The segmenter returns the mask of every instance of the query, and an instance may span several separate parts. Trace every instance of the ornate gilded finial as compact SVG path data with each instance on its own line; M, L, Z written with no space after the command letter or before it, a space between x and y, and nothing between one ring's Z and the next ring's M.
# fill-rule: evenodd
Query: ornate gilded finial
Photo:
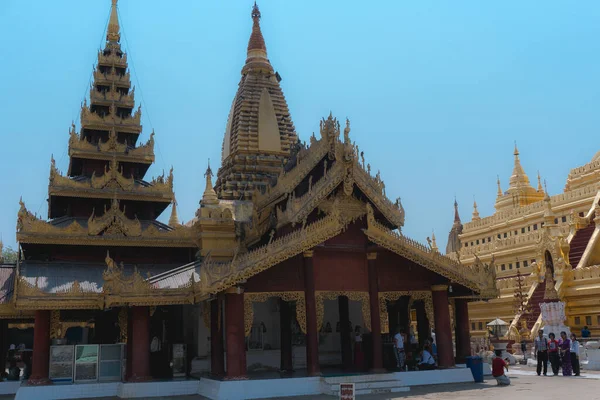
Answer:
M346 118L346 126L344 130L344 142L345 144L349 144L350 142L349 136L350 130L350 122L348 118Z
M538 179L538 186L537 190L540 192L543 191L541 180L541 176L539 170L538 171L537 177Z
M430 244L431 246L432 251L437 252L439 252L439 250L437 246L435 234L433 230L432 231L432 235Z
M176 199L175 194L173 195L172 206L171 215L169 219L169 226L174 227L178 226L181 224L180 223L177 212L177 203Z
M120 28L118 19L117 6L117 0L112 0L111 12L108 26L107 37L107 41L112 42L120 42Z
M515 139L514 144L514 155L517 156L519 155L519 150L518 152L517 143Z
M477 204L474 198L473 208L472 219L473 221L481 219L479 215L478 209L477 208Z
M202 199L200 203L202 205L213 205L219 203L218 198L213 188L212 182L212 178L213 174L210 165L210 161L209 159L207 169L204 175L206 179L206 184L204 193Z
M497 196L500 197L503 195L500 182L499 175L497 177L497 185L498 189L497 192Z
M246 65L247 65L253 62L259 62L266 63L269 68L271 67L268 63L266 45L261 31L260 24L261 14L258 5L254 3L251 14L253 21L253 26L247 49L247 56Z

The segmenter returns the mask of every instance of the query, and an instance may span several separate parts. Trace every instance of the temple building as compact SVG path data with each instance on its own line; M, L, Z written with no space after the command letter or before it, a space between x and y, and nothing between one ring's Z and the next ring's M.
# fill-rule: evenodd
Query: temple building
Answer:
M121 50L117 3L113 0L105 47L99 54L89 101L82 105L80 131L73 124L69 133L69 169L63 174L51 159L47 220L30 212L21 200L16 232L22 256L6 281L13 288L0 310L5 319L31 318L34 322L32 385L59 381L80 382L119 380L134 382L199 372L205 385L244 379L256 372L305 370L309 377L321 375L326 368L379 372L396 367L391 338L400 329L412 339L409 354L435 335L439 368L451 368L470 355L469 302L497 298L496 269L493 260L464 263L440 253L433 237L428 247L402 234L406 214L399 199L389 200L380 172L375 172L352 140L349 120L343 126L332 114L321 120L319 132L304 144L299 141L280 84L281 79L269 61L260 25L261 14L256 3L252 10L252 29L241 79L226 125L222 161L214 188L210 165L204 174L206 186L194 218L184 225L179 222L173 189L173 172L147 181L143 177L154 160L154 132L145 144L138 143L142 128L129 77L126 54ZM361 337L365 358L357 361L355 337ZM156 220L172 204L168 226Z
M499 298L484 302L469 303L471 333L475 337L485 337L488 333L485 325L498 317L510 323L509 337L515 340L532 338L543 325L539 305L544 296L546 281L546 268L551 264L556 292L566 305L567 324L574 333L587 325L596 336L600 331L600 315L598 287L600 280L600 151L588 164L570 170L563 193L551 196L544 189L539 173L537 179L537 189L532 186L520 163L519 152L515 145L513 172L507 189L503 192L499 178L494 214L487 217L480 217L475 204L472 219L463 225L456 241L457 217L450 233L446 255L466 265L482 262L494 263L498 280ZM515 308L515 292L518 288L518 279L524 283L522 290L527 299L527 307Z

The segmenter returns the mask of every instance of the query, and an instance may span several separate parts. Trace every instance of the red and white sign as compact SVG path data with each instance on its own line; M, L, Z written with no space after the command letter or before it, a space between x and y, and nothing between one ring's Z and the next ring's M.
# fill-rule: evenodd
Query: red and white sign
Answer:
M355 388L354 383L341 383L340 385L340 389L339 393L340 395L339 399L342 400L355 400Z

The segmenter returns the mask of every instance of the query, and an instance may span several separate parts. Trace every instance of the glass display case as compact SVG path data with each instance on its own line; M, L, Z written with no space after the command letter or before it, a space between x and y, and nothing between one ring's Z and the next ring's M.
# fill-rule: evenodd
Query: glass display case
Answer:
M186 368L187 360L187 348L185 344L173 344L172 349L172 356L173 358L172 363L173 377L185 377L187 374Z
M106 344L100 346L99 376L99 381L117 381L121 380L123 372L124 344Z
M99 345L77 345L75 348L75 367L74 382L93 382L98 380Z
M74 376L74 356L75 350L73 345L57 345L50 347L49 374L49 378L54 382L73 382Z

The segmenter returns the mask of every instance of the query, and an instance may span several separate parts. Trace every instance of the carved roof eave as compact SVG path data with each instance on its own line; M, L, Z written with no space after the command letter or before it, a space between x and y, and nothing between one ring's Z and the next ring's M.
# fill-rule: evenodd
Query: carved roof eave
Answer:
M17 242L24 244L41 244L64 245L89 246L102 246L106 247L110 246L123 247L148 247L171 248L197 248L196 243L191 237L187 238L178 238L177 235L170 235L170 233L160 234L160 237L153 237L149 235L146 237L102 236L76 235L66 235L58 232L54 234L42 233L23 233L19 232L17 235Z
M461 264L412 240L394 232L386 228L375 220L372 214L368 213L367 219L368 223L368 227L364 232L371 241L388 250L414 262L432 271L445 277L451 281L460 284L478 294L482 298L496 298L499 292L496 287L495 274L495 267L492 265L485 269L480 265L481 270L475 271L467 266Z
M173 192L161 194L162 193L137 193L134 191L123 191L119 190L108 193L102 189L75 189L66 187L54 186L49 186L49 196L83 198L109 199L116 198L120 200L155 202L170 204L173 200Z
M55 226L38 218L29 211L22 202L18 213L17 228L17 239L20 243L37 244L54 244L77 245L108 246L170 247L196 247L193 238L193 229L185 226L179 226L169 231L160 231L152 224L142 230L140 223L137 218L130 221L120 209L117 200L113 199L111 207L100 217L90 216L87 228L75 221L64 227ZM113 224L117 224L121 229L121 234L113 233L100 236L98 234Z
M91 159L108 161L114 158L119 162L127 162L127 163L151 165L155 161L155 157L154 153L147 155L141 155L132 154L131 151L128 153L122 153L106 152L100 151L96 148L88 150L82 149L77 149L69 147L69 156L73 158Z
M341 233L350 221L345 219L339 214L339 210L334 210L330 215L280 238L276 239L261 247L233 259L231 262L221 263L212 262L211 257L206 257L200 269L201 277L200 281L203 294L211 293L215 294L227 288L243 282L249 278L298 254L311 249L317 245Z
M98 292L86 292L78 289L55 293L46 292L21 278L18 282L17 291L18 295L14 307L16 315L22 310L84 309L103 309L118 306L152 306L193 304L199 296L199 283L189 284L181 288L169 289L152 288L149 284L134 284L131 278L128 282L130 286L116 293Z

